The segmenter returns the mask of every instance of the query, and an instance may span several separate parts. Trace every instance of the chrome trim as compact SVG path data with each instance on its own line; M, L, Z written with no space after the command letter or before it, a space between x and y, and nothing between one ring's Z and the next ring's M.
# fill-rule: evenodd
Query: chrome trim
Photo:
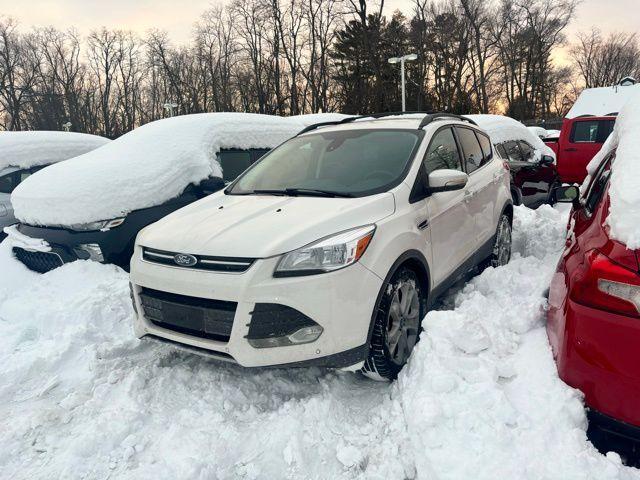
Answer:
M153 256L161 258L169 259L173 260L175 256L171 255L167 255L153 252L148 251L147 249L143 249L143 253L146 255Z
M242 262L226 261L204 260L199 260L198 263L207 264L231 265L244 265L249 266L254 262Z

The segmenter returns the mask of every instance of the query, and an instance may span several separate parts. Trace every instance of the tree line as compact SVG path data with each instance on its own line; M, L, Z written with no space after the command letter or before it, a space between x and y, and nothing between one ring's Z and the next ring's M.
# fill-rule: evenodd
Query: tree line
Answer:
M225 6L213 6L196 20L190 41L182 45L173 43L165 31L151 30L143 38L129 31L100 29L84 37L73 29L65 31L50 27L24 30L13 19L0 17L0 128L7 130L45 129L60 130L65 123L71 130L116 137L144 123L174 114L222 111L239 111L286 115L314 112L366 113L401 110L399 65L389 63L388 58L416 52L418 59L406 64L407 109L458 113L504 113L518 119L549 118L565 115L580 88L609 85L623 76L640 74L640 58L636 36L620 33L604 36L597 30L581 34L573 45L568 45L565 32L577 9L577 0L414 0L410 16L397 11L388 18L383 13L384 1L348 0L233 0ZM571 62L562 66L553 58L559 48L569 49Z

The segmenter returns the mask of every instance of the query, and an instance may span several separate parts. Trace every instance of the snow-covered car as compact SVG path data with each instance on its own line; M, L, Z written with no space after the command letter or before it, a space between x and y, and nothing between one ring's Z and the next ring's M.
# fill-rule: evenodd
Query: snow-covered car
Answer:
M313 126L270 152L225 189L168 216L140 232L131 264L131 286L136 310L135 331L138 337L165 341L193 351L248 367L313 365L359 370L376 379L393 379L406 362L419 337L421 320L441 293L479 264L503 265L510 260L512 209L508 172L502 160L494 156L490 138L469 119L448 114L412 115L387 114Z
M555 153L537 136L529 128L512 118L498 115L468 115L482 128L488 132L500 156L508 162L511 173L511 191L514 204L536 208L541 205L554 203L553 192L559 184L559 178L555 163Z
M636 457L640 440L640 368L638 362L640 343L640 197L638 186L639 169L640 90L621 110L612 133L588 166L588 175L580 190L575 186L559 187L558 198L573 204L568 225L567 242L550 285L547 330L560 377L568 384L584 392L584 402L589 409L592 437L598 447L607 450L616 445L623 457Z
M548 137L548 132L545 128L536 126L530 126L526 128L533 133L533 134L542 140L543 140Z
M128 270L136 235L141 229L174 211L222 188L269 150L296 134L318 116L285 118L274 116L240 113L210 113L181 116L155 121L133 130L102 148L37 173L14 190L12 198L20 224L6 229L13 245L13 252L28 268L40 272L45 272L72 261L86 259L115 264ZM330 120L336 115L327 114Z
M0 241L6 236L3 232L3 228L16 223L10 198L13 190L29 176L47 166L91 151L109 142L106 138L94 135L70 132L46 131L21 131L19 132L0 132Z

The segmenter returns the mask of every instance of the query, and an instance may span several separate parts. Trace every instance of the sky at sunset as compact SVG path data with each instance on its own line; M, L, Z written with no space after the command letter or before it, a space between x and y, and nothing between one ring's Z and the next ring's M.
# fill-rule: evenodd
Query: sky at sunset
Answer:
M167 30L173 40L177 43L188 41L194 22L206 8L220 1L202 0L179 1L175 0L58 0L25 0L21 2L13 0L0 0L0 14L13 17L19 21L22 27L50 25L63 29L74 27L83 33L102 26L132 30L144 35L148 29L155 28ZM579 7L575 19L567 30L570 40L578 31L589 29L595 24L605 32L616 30L629 31L640 31L640 0L583 0ZM412 0L385 0L385 10L387 14L398 8L409 15L412 10Z

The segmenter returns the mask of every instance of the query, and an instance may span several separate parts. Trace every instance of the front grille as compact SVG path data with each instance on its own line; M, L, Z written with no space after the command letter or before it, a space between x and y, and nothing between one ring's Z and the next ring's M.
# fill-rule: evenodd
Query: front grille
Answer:
M140 297L145 317L158 326L181 333L222 342L228 342L229 340L238 303L234 302L206 299L181 295L144 288L141 289Z
M13 252L17 259L30 269L39 273L45 273L50 271L63 265L61 258L57 254L45 252L29 251L19 247L14 247Z
M252 258L236 257L222 257L184 254L154 249L143 247L142 255L144 260L149 262L154 263L189 269L203 270L230 273L241 273L247 271L256 260ZM175 262L178 256L192 258L194 262L192 265L186 265Z

